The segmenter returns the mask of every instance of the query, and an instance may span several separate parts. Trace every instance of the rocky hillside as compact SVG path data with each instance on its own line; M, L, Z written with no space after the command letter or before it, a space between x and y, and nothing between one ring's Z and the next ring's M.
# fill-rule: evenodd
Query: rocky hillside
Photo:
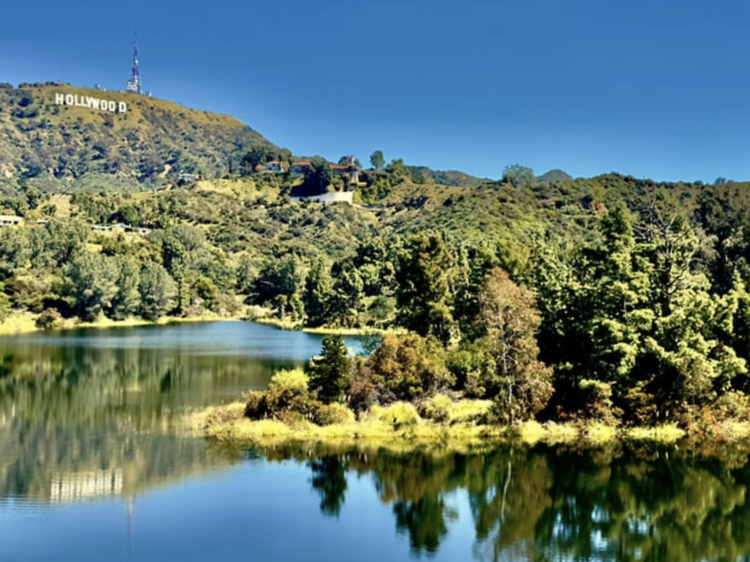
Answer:
M79 88L59 84L49 83L18 86L0 85L0 191L11 192L25 185L46 192L76 189L114 190L136 190L179 181L182 174L216 178L232 172L244 154L253 146L272 144L249 127L229 116L190 109L174 103L134 94Z

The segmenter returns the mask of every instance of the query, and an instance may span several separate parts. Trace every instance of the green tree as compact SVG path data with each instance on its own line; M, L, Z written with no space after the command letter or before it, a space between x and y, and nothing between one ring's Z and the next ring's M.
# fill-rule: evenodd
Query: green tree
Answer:
M71 303L71 308L78 317L85 321L92 321L111 307L111 303L117 291L117 272L112 258L82 250L73 255L70 263L66 269L66 277L67 293Z
M304 189L306 195L314 195L326 193L334 178L332 170L328 161L320 157L313 157L310 161L310 165L305 171Z
M504 170L501 182L504 183L509 184L518 189L528 188L535 184L536 180L533 170L531 168L517 164L512 164L507 166Z
M411 177L411 173L408 167L404 163L403 159L394 159L386 166L385 170L390 174L396 179L400 180Z
M395 272L394 257L398 251L398 240L390 241L387 248L385 240L375 237L368 237L358 245L354 259L354 264L363 283L363 291L366 296L393 296L395 285Z
M613 206L601 220L599 226L603 239L599 247L588 254L590 273L589 295L585 300L591 317L588 324L588 338L592 345L589 365L578 365L582 376L617 384L618 391L623 392L632 386L631 373L643 344L644 337L651 330L655 316L649 302L652 291L650 275L652 267L636 243L633 217L624 204L620 203Z
M116 272L116 290L111 300L107 315L116 320L123 320L133 314L137 313L140 302L139 284L140 282L140 265L135 258L127 256L118 256L112 259Z
M342 401L350 382L350 374L352 363L342 337L338 335L327 335L323 338L321 355L312 359L309 368L309 387L311 391L317 392L318 399L327 404Z
M459 270L460 278L457 284L454 314L463 336L470 341L476 339L477 318L479 311L479 294L489 274L498 264L497 258L490 249L482 245L466 244L459 249Z
M165 269L159 264L148 261L144 261L141 266L138 288L140 297L139 314L144 319L153 321L168 313L174 306L177 293L174 281Z
M450 341L454 330L454 322L452 314L452 302L453 296L450 277L453 269L453 260L442 239L433 233L428 235L416 235L408 240L400 256L396 276L398 282L396 296L399 309L398 321L403 326L423 336L433 335L445 345Z
M370 163L374 170L378 171L382 171L385 166L385 159L382 150L376 150L371 154L370 159Z
M333 283L330 272L330 268L327 262L322 258L314 261L306 276L303 300L307 325L314 327L322 326L331 322L331 318L333 299L334 295L332 285Z
M455 379L446 368L444 351L437 340L433 337L424 338L416 334L401 335L385 334L378 348L370 357L367 362L372 374L372 380L386 396L390 394L394 400L413 400L434 393L439 389L453 386Z
M264 165L273 158L272 150L268 147L264 145L258 145L252 147L242 158L240 162L240 173L243 175L249 175L255 172L257 167L260 165Z
M283 257L270 259L262 266L252 285L252 295L250 299L252 303L262 305L269 304L275 308L278 316L283 320L290 311L293 318L300 317L304 310L299 294L303 291L299 259L291 253Z
M331 319L335 324L346 327L356 327L359 323L359 315L365 308L364 295L364 284L351 259L335 262L332 269L333 283L330 307Z
M0 280L10 277L15 270L24 266L32 254L28 238L16 229L0 229Z

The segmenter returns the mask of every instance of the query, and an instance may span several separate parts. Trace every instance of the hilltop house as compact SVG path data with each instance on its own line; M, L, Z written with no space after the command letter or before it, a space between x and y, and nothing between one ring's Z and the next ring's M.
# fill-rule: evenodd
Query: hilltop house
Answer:
M289 172L292 176L298 175L304 175L310 167L311 163L307 161L292 162Z
M359 180L359 168L356 163L354 156L349 156L344 159L344 164L331 164L332 173L339 177L346 178L349 190L354 190L358 186ZM304 175L311 166L310 161L300 161L292 163L289 171L290 175Z
M332 165L331 168L334 174L348 179L348 190L355 190L359 182L359 168L356 163L354 156L347 156L343 164Z
M0 227L20 226L24 223L24 219L21 217L10 215L0 215Z
M269 173L282 173L284 170L282 162L278 161L270 161L265 164L265 171Z

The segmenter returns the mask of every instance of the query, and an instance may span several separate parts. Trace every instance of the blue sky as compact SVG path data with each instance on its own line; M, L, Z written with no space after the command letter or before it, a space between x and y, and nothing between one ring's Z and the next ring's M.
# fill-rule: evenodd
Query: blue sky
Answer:
M80 86L99 85L120 90L129 76L133 30L138 27L143 82L153 95L192 107L231 114L297 155L320 154L332 160L352 152L365 163L373 150L382 149L387 159L397 158L438 169L459 169L475 175L498 178L507 164L522 163L539 173L558 167L575 176L591 176L612 171L660 180L750 179L750 3L739 0L378 0L277 0L273 2L195 1L74 2L40 0L3 5L0 41L0 81L13 83L59 80Z

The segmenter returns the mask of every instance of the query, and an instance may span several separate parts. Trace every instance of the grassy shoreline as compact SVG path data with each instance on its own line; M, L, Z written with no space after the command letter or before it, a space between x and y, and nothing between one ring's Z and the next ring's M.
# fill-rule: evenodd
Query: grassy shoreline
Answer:
M154 321L150 321L139 318L129 318L121 321L117 321L106 318L102 318L92 322L82 322L77 319L67 319L63 320L51 330L45 330L36 326L37 315L28 312L11 314L6 320L0 323L0 336L6 336L19 335L47 331L55 331L86 328L113 328L147 326L183 323L213 322L220 321L240 321L240 317L225 317L214 315L207 315L191 317L162 317Z
M253 322L271 326L288 331L299 331L310 334L319 335L362 336L389 333L395 333L400 331L391 329L386 330L375 328L328 328L324 327L316 328L311 328L303 327L300 323L274 318L262 317L252 319Z
M653 427L615 427L596 422L578 423L540 423L532 421L512 426L476 424L472 422L438 423L420 418L405 426L385 421L386 416L366 414L357 420L325 426L319 426L309 422L289 424L271 419L253 421L244 417L245 404L240 401L220 406L215 406L188 414L188 422L195 434L228 445L250 445L269 446L302 443L313 445L360 446L467 450L509 443L563 445L575 445L592 448L626 442L657 445L701 447L708 441L726 444L750 441L750 424L745 422L727 422L716 427L713 433L700 436L691 435L674 425L665 425Z

